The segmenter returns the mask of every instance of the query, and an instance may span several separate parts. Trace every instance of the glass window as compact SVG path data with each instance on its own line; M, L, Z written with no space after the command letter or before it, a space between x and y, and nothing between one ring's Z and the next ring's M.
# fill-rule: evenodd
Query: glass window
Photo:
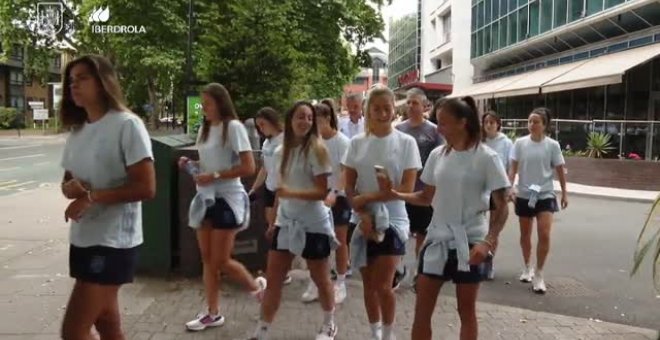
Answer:
M605 119L605 94L606 86L599 86L597 87L593 87L588 89L588 103L590 119Z
M650 82L651 63L644 63L646 64L633 68L628 74L628 98L627 103L628 107L626 115L626 119L643 120L647 120L648 116L648 110Z
M508 45L507 42L507 18L503 18L500 22L499 35L500 35L499 40L499 47L502 48L506 47ZM660 69L658 72L659 72L660 75Z
M491 23L492 21L492 1L494 0L486 0L485 3L485 24L487 25Z
M660 58L656 58L653 62L653 78L652 90L655 91L660 91ZM656 108L660 110L660 107Z
M530 37L535 36L539 34L539 3L537 2L533 2L535 3L530 4L529 11L530 11L529 16L529 33Z
M483 30L480 30L477 34L477 56L480 56L484 54L483 49Z
M484 16L485 12L484 9L485 7L484 2L482 2L478 4L478 13L477 17L478 19L477 24L477 28L480 28L484 26L485 24L485 20Z
M567 1L569 0L555 0L554 13L554 27L558 27L563 25L566 24L567 20L567 5L568 7Z
M624 87L623 82L619 84L609 85L607 88L607 95L606 112L605 119L612 120L620 120L624 119Z
M603 10L603 0L587 0L587 15L592 15L599 12Z
M492 45L492 50L495 51L499 49L500 47L499 41L500 35L499 31L500 29L500 21L498 21L492 24L492 32L491 39L492 37L492 42L491 47Z
M493 17L493 21L498 19L499 18L500 6L500 0L493 0L493 5L492 3L493 9L492 8Z
M528 38L528 6L525 6L518 11L519 41L520 41L524 40Z
M612 7L625 2L625 0L606 0L605 7L606 5L606 8Z
M492 47L491 42L492 44L491 35L491 26L487 26L484 31L484 54L490 53L492 51Z
M508 0L509 6L508 5L508 10L511 11L516 10L518 6L517 5L517 1L515 0Z
M472 9L471 23L472 25L472 31L475 31L477 27L477 6L473 6Z
M508 45L512 45L519 41L518 40L517 21L517 12L515 12L508 16L508 32L509 36L508 41Z
M584 10L584 0L570 0L569 17L569 22L571 22L581 18Z
M540 0L541 2L541 11L540 15L541 21L541 33L542 33L546 32L552 28L552 0Z
M501 0L500 13L500 17L502 17L508 14L509 11L508 0Z
M472 58L476 57L476 49L477 43L476 38L476 34L473 33L471 37L471 56Z

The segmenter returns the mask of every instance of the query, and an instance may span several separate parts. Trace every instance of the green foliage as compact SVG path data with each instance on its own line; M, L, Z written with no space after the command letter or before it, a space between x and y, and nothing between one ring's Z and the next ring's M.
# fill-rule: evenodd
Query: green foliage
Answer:
M13 127L16 122L16 120L18 113L16 109L14 108L0 107L0 128L4 129L8 129Z
M660 208L660 196L658 196L652 205L638 238L637 245L634 255L633 264L633 268L631 272L631 276L635 275L638 271L642 262L645 258L650 257L652 262L653 281L656 291L660 293Z
M513 143L518 137L518 136L515 130L511 130L505 133L507 134L505 134Z
M587 151L581 150L562 150L562 154L566 157L586 157L587 155Z
M597 132L592 132L588 134L587 143L587 148L586 153L587 157L596 158L602 158L614 149L611 145L611 135L605 133Z

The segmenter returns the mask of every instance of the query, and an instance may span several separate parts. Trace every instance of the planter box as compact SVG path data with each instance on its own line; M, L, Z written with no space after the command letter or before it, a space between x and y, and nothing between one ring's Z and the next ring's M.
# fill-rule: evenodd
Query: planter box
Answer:
M565 157L568 172L567 177L568 182L594 186L611 187L625 189L660 191L660 162L610 159L598 159L583 157Z

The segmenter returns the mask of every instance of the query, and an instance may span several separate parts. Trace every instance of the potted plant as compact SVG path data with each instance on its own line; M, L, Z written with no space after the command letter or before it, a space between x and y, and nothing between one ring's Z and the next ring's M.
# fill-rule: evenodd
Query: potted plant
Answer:
M611 147L611 135L605 133L599 132L592 132L588 134L587 143L586 156L593 158L602 158L615 148Z

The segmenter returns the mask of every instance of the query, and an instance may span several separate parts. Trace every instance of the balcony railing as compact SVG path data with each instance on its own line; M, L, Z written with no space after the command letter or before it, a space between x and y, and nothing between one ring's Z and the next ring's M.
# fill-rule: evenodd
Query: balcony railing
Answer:
M552 129L551 136L560 143L563 150L583 151L588 148L588 134L593 131L610 135L611 146L615 149L608 154L608 158L636 159L635 154L643 159L656 161L660 160L660 121L628 120L582 120L556 119L551 122ZM515 130L517 136L522 136L528 134L527 127L527 119L502 119L502 129L505 134Z

